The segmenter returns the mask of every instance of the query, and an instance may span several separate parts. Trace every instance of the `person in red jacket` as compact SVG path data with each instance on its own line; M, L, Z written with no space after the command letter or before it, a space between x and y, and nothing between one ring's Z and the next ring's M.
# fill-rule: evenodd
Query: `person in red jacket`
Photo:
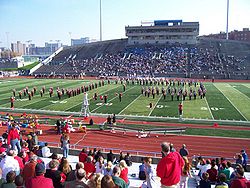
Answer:
M11 129L9 131L8 136L7 140L8 138L8 144L11 145L11 149L14 150L15 150L15 148L16 146L18 150L18 154L21 150L20 141L20 136L18 131L15 127L15 125L12 125Z
M93 158L92 156L88 156L85 163L84 164L84 169L86 172L86 179L92 178L90 177L95 173L96 169L94 164L92 162Z
M45 171L46 171L45 166L43 163L37 163L35 167L35 170L36 176L27 180L27 182L25 182L25 184L26 188L54 188L53 184L52 179L44 177Z
M166 142L164 142L161 144L162 152L162 158L159 162L156 169L157 173L157 176L161 178L161 184L163 188L167 188L171 186L171 188L177 188L179 181L180 183L181 172L184 165L184 161L181 156L178 152L171 152L170 149L170 143Z
M250 181L247 180L244 176L244 169L242 168L236 168L236 175L235 180L234 178L231 184L230 188L250 188Z
M81 152L79 154L79 162L85 163L87 156L88 158L87 152L85 148L83 148Z

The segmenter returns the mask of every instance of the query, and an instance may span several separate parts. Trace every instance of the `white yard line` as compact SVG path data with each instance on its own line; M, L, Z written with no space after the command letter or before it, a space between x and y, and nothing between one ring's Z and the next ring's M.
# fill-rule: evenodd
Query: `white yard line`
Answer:
M104 106L104 104L100 106L99 106L91 111L91 113L95 111L103 106ZM130 89L128 89L124 92L123 93L123 94L130 90L134 88L136 86L131 87ZM113 98L109 100L109 102L115 100L113 99L118 98L118 96L114 97Z
M141 94L136 98L128 105L122 110L117 114L119 115L124 111L130 106L139 98L142 96Z
M154 106L153 107L148 116L149 117L157 105L162 96L163 95L161 95Z
M214 117L211 110L206 98L207 97L204 98L206 103L211 116L214 121Z
M247 122L248 120L241 112L232 102L228 97L224 95L224 93L219 89L221 88L219 88L216 86L215 86L223 95L226 99L227 97L227 99L233 106L242 116Z

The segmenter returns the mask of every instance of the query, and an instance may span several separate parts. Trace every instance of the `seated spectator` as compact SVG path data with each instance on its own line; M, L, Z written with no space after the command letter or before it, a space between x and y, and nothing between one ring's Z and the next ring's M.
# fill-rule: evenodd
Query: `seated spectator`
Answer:
M50 152L50 148L48 147L48 143L45 143L45 145L42 149L42 157L47 158L51 157L52 153Z
M9 171L6 176L6 183L3 183L1 186L1 188L16 188L16 186L14 182L15 182L16 174L14 171Z
M2 184L6 182L4 178L2 178L2 169L0 167L0 188Z
M79 162L77 163L76 164L76 169L71 171L68 175L66 179L66 181L72 181L76 179L75 173L77 172L75 171L81 168L84 169L84 163L80 162Z
M52 180L49 178L44 177L45 171L46 170L45 167L44 163L37 163L35 169L36 176L32 178L31 178L26 182L25 183L26 188L54 188Z
M84 169L82 168L78 168L80 169L76 169L75 174L76 179L72 181L66 182L65 183L64 188L74 188L78 187L81 188L79 187L84 188L88 188L87 184L86 183L86 173Z
M121 160L119 164L120 170L121 170L120 174L120 178L121 178L125 181L127 185L129 185L128 174L128 168L126 162L123 160Z
M33 177L35 177L35 169L37 162L37 155L36 157L35 155L31 157L29 162L25 164L23 171L23 177L25 182L29 179Z
M247 180L244 176L244 168L237 168L236 171L236 178L232 180L230 188L247 188L245 187L249 188L250 186L250 181Z
M223 173L219 175L219 182L217 183L216 184L215 188L228 188L228 184L226 183L227 179L225 173L224 175Z
M85 148L83 148L81 152L79 154L79 162L85 163L83 162L85 162L88 155L87 156L87 152Z
M101 156L100 155L95 165L96 171L96 173L99 173L103 174L104 172L104 167L105 169L104 162L104 158Z
M209 180L209 174L206 172L202 174L202 180L201 178L199 188L211 188L211 184Z
M16 176L15 181L16 188L24 188L24 180L22 176L21 175L17 175L19 176Z
M66 177L67 179L67 177L72 170L72 169L71 165L70 165L68 160L66 160L68 159L63 157L59 165L58 170L62 172L63 172Z
M101 188L119 188L114 182L111 176L109 175L104 175L104 176L101 181Z
M84 164L84 169L86 172L86 176L88 180L96 171L95 165L94 165L92 161L93 159L93 157L92 156L88 156L85 163Z
M125 181L121 178L120 177L121 170L119 166L115 166L113 169L113 172L112 179L116 185L120 188L128 188L128 186Z
M242 164L245 171L247 171L247 167L248 157L247 152L246 154L245 150L241 150L241 154L243 159L243 164Z
M111 175L113 174L112 167L113 165L111 161L108 161L105 168L104 169L104 173L102 174L107 175L113 176Z
M13 171L17 174L15 175L19 175L20 171L20 168L17 160L14 159L14 152L13 150L9 150L6 156L1 160L0 165L0 169L1 167L3 174L2 176L5 180L6 178L6 176L8 172Z
M49 162L49 168L51 169L47 169L45 175L45 177L50 178L52 179L54 187L57 188L62 188L62 183L65 181L66 177L62 172L58 170L59 162L57 160L53 160Z
M122 152L120 152L119 161L124 160L125 160L125 154Z
M94 176L90 176L92 177L88 180L87 184L89 188L101 188L101 180L103 176L104 175L100 173L96 173L94 174L92 175Z

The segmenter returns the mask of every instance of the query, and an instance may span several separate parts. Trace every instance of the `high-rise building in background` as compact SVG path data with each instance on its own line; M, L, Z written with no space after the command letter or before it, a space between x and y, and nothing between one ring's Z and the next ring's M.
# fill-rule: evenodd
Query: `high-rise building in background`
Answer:
M89 37L83 37L85 38L75 39L71 39L71 46L73 46L85 44L90 42L90 41Z
M17 43L11 43L11 48L12 52L17 53L19 55L25 55L26 49L26 45L21 43L20 41L17 41Z

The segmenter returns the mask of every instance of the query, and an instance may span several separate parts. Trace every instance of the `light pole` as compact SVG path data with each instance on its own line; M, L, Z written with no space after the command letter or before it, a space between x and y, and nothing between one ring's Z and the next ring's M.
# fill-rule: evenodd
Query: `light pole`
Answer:
M71 38L72 32L67 32L69 33L70 41L70 46L72 46Z
M227 17L226 30L226 39L227 41L229 37L228 34L228 28L229 14L229 0L227 0Z
M102 5L101 0L100 1L100 41L102 41Z

